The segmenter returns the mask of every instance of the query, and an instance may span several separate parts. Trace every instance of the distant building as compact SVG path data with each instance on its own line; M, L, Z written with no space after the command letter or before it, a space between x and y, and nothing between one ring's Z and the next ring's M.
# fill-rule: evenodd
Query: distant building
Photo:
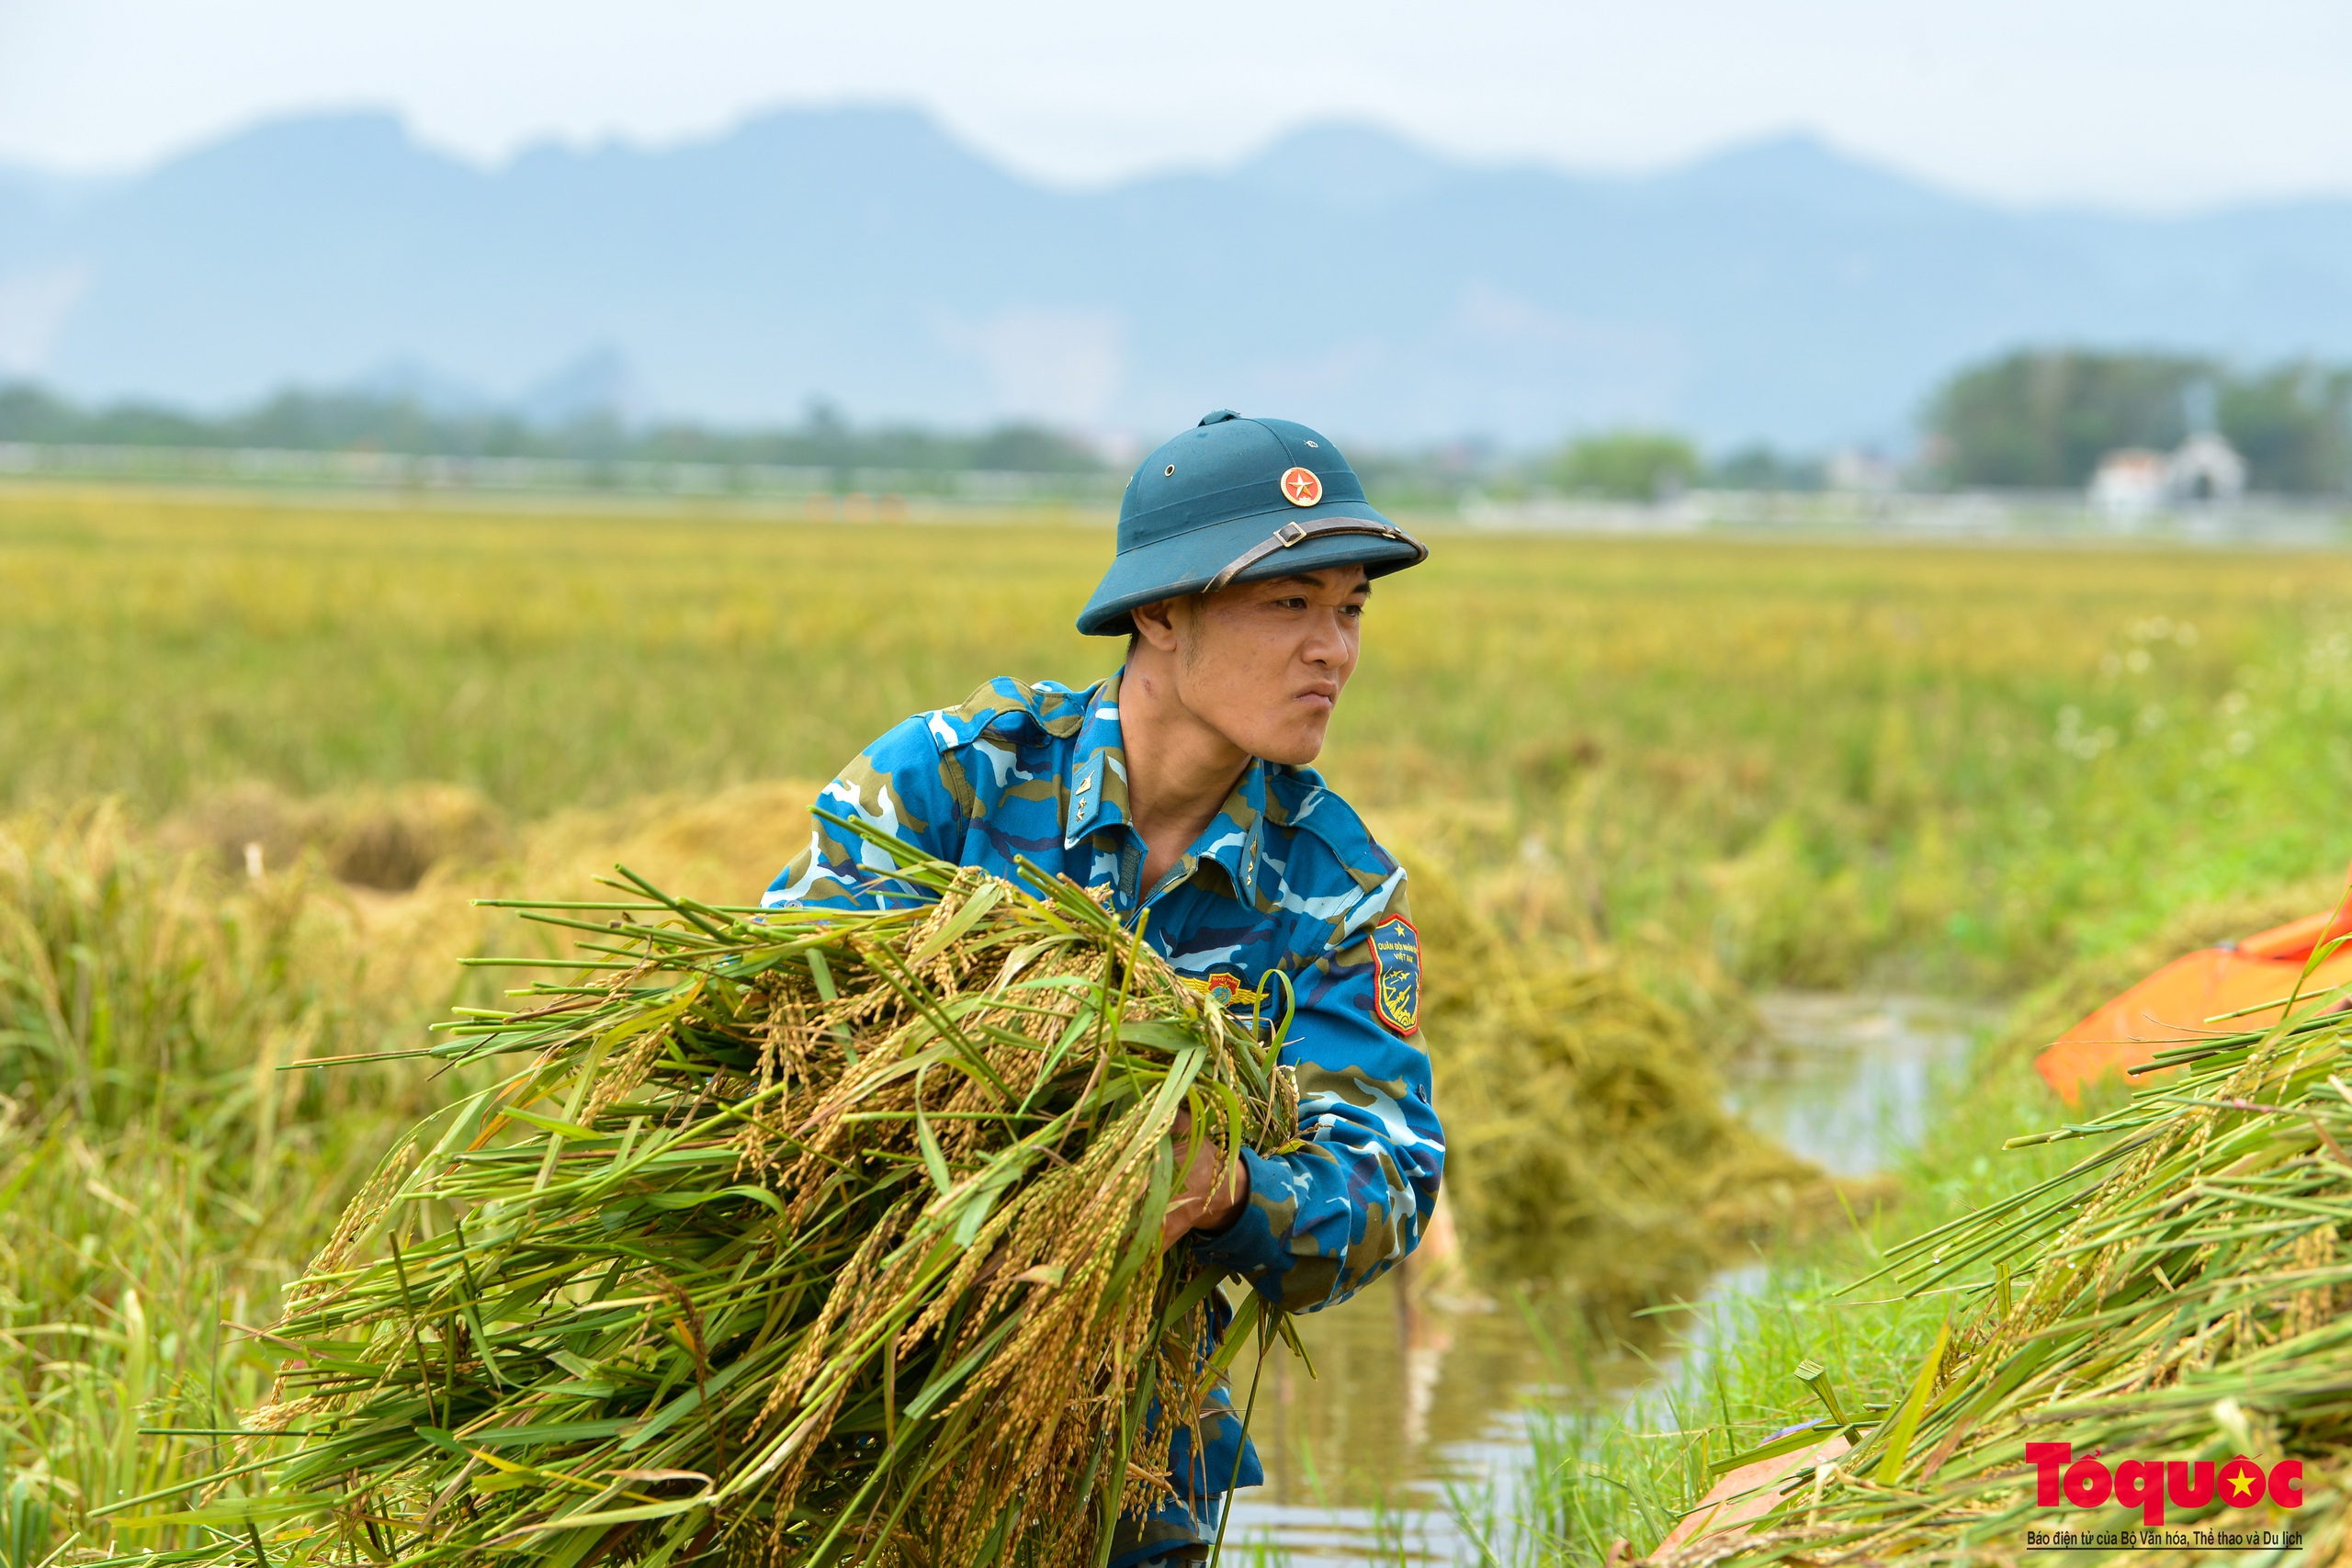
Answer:
M2142 516L2159 508L2167 498L2170 478L2170 461L2164 454L2148 449L2126 448L2109 453L2100 462L2090 485L2091 506L2107 515L2118 517Z
M1880 453L1867 448L1843 448L1833 453L1826 462L1824 480L1832 491L1874 494L1888 494L1899 488L1902 475L1898 465Z
M2110 452L2101 460L2089 487L2089 501L2095 510L2114 517L2141 516L2169 505L2229 502L2244 494L2246 474L2244 459L2220 434L2201 433L2192 435L2169 455L2147 449L2127 448Z
M2245 461L2222 435L2200 432L2186 440L2170 457L2170 492L2174 500L2196 503L2231 502L2241 496L2245 489L2246 470Z

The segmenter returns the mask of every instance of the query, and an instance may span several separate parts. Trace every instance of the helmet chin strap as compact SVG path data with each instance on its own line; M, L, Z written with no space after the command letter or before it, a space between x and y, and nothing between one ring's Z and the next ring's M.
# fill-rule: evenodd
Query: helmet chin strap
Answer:
M1408 544L1419 551L1415 565L1427 558L1429 551L1423 543L1392 525L1372 523L1354 518L1335 516L1317 522L1285 521L1268 537L1228 563L1201 591L1208 593L1228 586L1242 572L1279 550L1289 548L1311 538L1351 535L1371 536Z

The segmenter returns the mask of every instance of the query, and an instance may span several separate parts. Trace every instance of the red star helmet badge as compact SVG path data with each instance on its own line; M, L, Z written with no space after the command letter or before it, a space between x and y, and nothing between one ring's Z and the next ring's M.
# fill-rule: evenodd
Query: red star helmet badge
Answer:
M1317 474L1302 467L1292 467L1281 477L1280 485L1284 498L1297 507L1310 507L1319 502L1323 494L1322 481Z

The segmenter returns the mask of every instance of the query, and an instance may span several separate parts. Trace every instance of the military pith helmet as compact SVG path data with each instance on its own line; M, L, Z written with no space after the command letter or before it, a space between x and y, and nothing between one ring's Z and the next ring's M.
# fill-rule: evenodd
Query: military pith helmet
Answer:
M1114 561L1076 623L1088 635L1125 635L1133 629L1131 612L1141 605L1226 586L1334 566L1361 565L1373 577L1417 565L1427 558L1428 547L1368 504L1356 474L1329 439L1303 425L1282 420L1249 419L1222 409L1154 451L1135 472L1122 500Z

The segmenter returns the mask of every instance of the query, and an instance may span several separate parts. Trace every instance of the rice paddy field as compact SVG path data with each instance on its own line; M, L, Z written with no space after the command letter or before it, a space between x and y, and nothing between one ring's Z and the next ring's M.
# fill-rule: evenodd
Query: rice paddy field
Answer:
M1464 1529L1501 1509L1469 1561L1579 1563L1652 1548L1729 1444L1806 1417L1799 1360L1834 1364L1855 1398L1898 1402L1942 1321L1935 1301L1830 1302L1901 1237L2049 1178L2074 1151L2001 1142L2066 1117L2025 1072L2026 1049L2158 956L2324 906L2352 853L2352 561L2341 556L2138 547L1904 547L1756 537L1598 538L1474 533L1433 524L1430 565L1380 583L1323 770L1413 864L1430 948L1430 1043L1459 1161L1464 1273L1417 1285L1412 1312L1608 1296L1607 1313L1540 1316L1544 1386L1649 1380L1636 1400L1533 1402L1514 1489L1460 1499ZM216 1433L268 1392L278 1299L393 1135L466 1084L401 1062L309 1066L402 1046L451 1005L494 1002L495 986L455 959L526 942L471 895L574 897L616 860L715 902L748 898L791 851L811 785L896 719L1003 673L1082 682L1109 671L1119 651L1069 626L1111 547L1100 519L1066 515L865 525L688 513L332 506L194 491L0 488L0 1565L76 1561L163 1544L143 1503L220 1461ZM1838 1188L1826 1226L1736 1201L1805 1178L1718 1109L1724 1074L1770 1079L1763 1002L1789 992L1929 993L2007 1020L1936 1083L1929 1119L1873 1183ZM1596 1104L1595 1042L1613 1042L1611 1088L1662 1159L1710 1169L1634 1224L1617 1196L1583 1213L1561 1193L1641 1186L1606 1158L1570 1168L1537 1133ZM1587 1075L1550 1101L1532 1089L1553 1057ZM1745 1265L1738 1292L1702 1296L1726 1264ZM1690 1256L1650 1244L1682 1224Z
M2147 932L2181 904L2319 872L2344 858L2332 810L2352 772L2343 706L2352 677L2352 563L2335 556L1571 539L1443 534L1430 567L1380 584L1362 669L1324 768L1352 799L1430 830L1508 838L1481 849L1554 867L1573 899L1533 899L1525 914L1592 941L1699 945L1746 982L1833 986L1898 969L1949 988L2007 992ZM0 496L0 799L57 805L108 796L148 821L251 780L301 797L433 780L472 789L509 820L762 780L822 778L888 723L1002 672L1086 682L1109 671L1119 650L1069 626L1109 549L1105 532L1083 525L832 526L639 516L328 511L67 490Z

